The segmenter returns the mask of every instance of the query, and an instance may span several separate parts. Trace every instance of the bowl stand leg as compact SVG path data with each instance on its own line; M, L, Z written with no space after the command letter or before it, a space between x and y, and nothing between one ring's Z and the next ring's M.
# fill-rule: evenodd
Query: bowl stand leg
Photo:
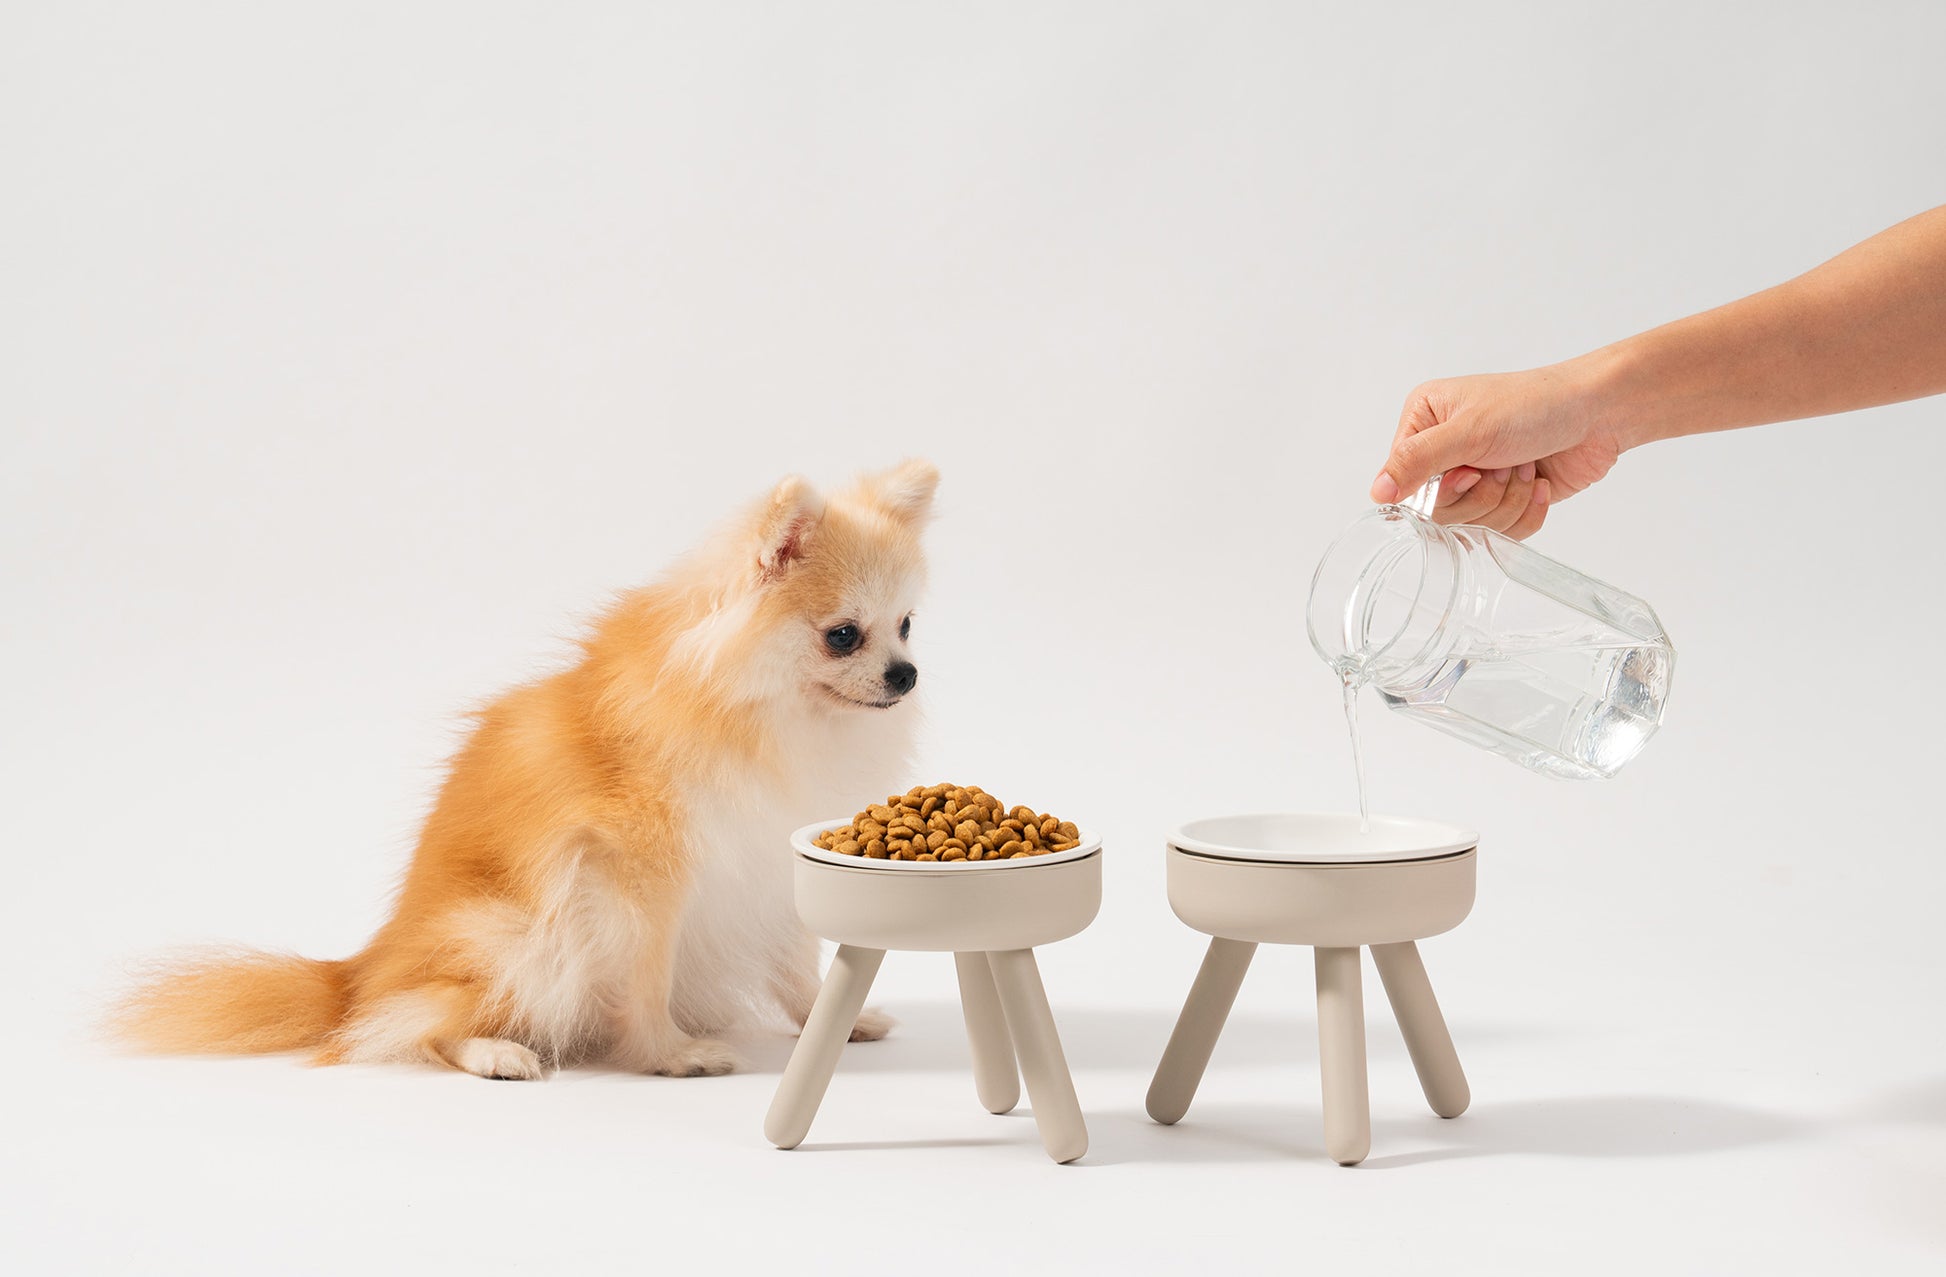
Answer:
M765 1136L780 1149L793 1149L804 1139L826 1092L843 1046L847 1041L885 954L883 950L840 945L786 1068L765 1121Z
M992 1114L1008 1113L1018 1104L1020 1085L1014 1050L988 958L981 952L956 952L955 963L970 1048L976 1091L981 1104Z
M1452 1118L1464 1113L1470 1102L1470 1090L1415 943L1407 942L1371 946L1371 952L1429 1106L1439 1117Z
M1032 949L994 951L987 955L1009 1033L1017 1054L1045 1150L1058 1164L1072 1161L1085 1154L1089 1138Z
M1188 1110L1257 947L1255 943L1217 937L1212 940L1160 1062L1147 1096L1146 1108L1153 1121L1167 1125L1179 1121Z
M1327 1154L1341 1165L1355 1165L1366 1157L1370 1144L1369 1105L1359 947L1319 947L1314 949L1325 1143Z

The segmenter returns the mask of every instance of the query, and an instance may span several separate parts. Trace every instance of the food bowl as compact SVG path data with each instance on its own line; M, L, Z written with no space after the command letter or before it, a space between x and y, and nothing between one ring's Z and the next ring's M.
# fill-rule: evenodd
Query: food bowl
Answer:
M850 820L837 818L805 826L792 833L796 904L804 924L817 935L860 948L966 952L1024 949L1066 938L1083 930L1097 915L1101 894L1101 839L1090 830L1080 829L1076 848L1015 859L939 862L898 861L851 856L817 847L811 841L825 831L847 825Z
M1386 944L1429 937L1454 928L1467 916L1474 901L1477 833L1463 827L1429 820L1376 816L1361 834L1357 815L1341 813L1267 813L1212 818L1187 823L1168 838L1167 880L1171 907L1182 922L1206 934L1245 941L1336 947Z

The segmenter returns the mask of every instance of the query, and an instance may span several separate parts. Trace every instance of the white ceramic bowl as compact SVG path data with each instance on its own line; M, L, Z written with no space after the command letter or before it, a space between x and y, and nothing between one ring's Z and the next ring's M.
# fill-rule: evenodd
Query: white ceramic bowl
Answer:
M810 824L792 836L794 897L799 916L813 933L838 942L867 949L978 952L1032 948L1079 933L1095 918L1101 901L1101 840L1084 832L1082 844L1068 851L1015 859L969 862L909 862L848 856L814 847L811 838L846 821Z
M1251 942L1337 947L1389 944L1437 935L1460 924L1474 902L1478 836L1471 830L1432 821L1374 816L1369 832L1361 834L1356 813L1284 813L1229 816L1191 822L1171 835L1166 855L1168 894L1173 911L1184 923L1207 934Z
M1275 863L1346 864L1420 860L1448 856L1477 846L1478 832L1438 821L1382 816L1371 817L1369 832L1361 833L1356 813L1261 813L1210 818L1189 822L1170 835L1168 845L1184 852L1221 859Z
M933 873L1032 868L1081 859L1101 850L1100 837L1085 829L1078 829L1079 845L1068 850L1015 859L985 859L978 861L943 861L927 862L878 859L847 855L815 846L811 840L828 830L843 827L852 823L849 818L812 823L794 831L790 839L792 847L798 854L809 859L850 868L879 869Z

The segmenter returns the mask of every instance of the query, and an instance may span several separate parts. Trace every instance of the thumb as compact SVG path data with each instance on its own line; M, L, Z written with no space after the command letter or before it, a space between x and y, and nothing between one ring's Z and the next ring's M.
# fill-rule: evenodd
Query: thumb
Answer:
M1393 503L1418 490L1435 476L1445 471L1477 460L1475 442L1463 421L1450 420L1428 426L1396 439L1382 470L1373 483L1370 496L1379 503Z

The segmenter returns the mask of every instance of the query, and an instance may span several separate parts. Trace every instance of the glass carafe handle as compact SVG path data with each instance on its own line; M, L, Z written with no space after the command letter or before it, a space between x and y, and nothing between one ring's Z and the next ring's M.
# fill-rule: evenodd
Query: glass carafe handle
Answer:
M1397 503L1400 507L1428 520L1433 518L1443 475L1436 474L1415 492Z

